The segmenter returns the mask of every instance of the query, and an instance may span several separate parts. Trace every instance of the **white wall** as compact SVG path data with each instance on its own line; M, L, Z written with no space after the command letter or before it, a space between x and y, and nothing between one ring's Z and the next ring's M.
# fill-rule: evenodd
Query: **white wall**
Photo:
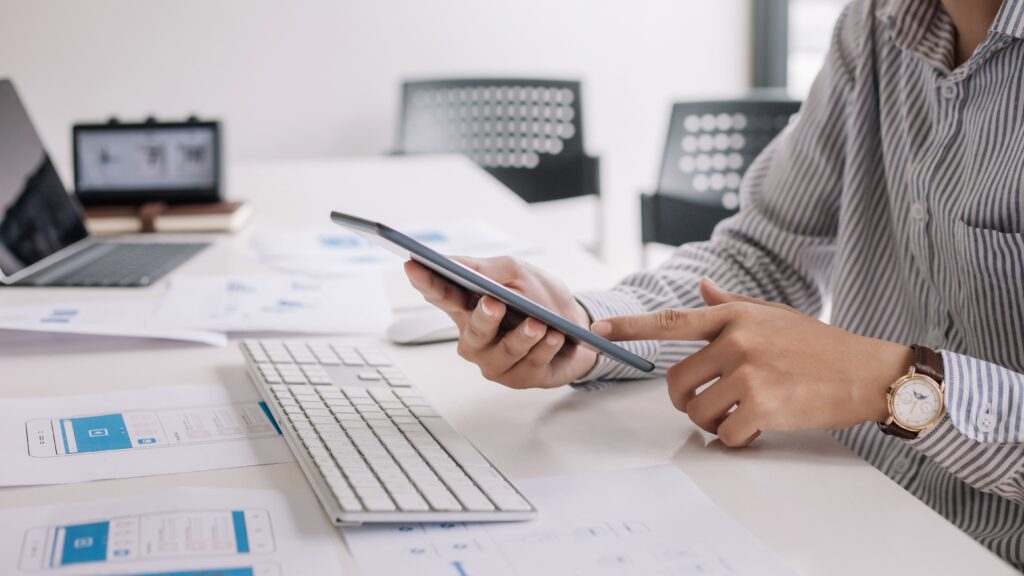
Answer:
M609 256L620 268L635 264L639 231L636 192L654 185L670 104L674 99L741 94L749 77L749 1L743 0L279 0L0 0L0 76L13 77L64 177L69 180L70 126L76 121L105 119L106 115L178 117L193 113L226 121L229 159L238 160L382 153L392 145L398 106L398 88L401 78L454 75L531 75L578 78L584 81L585 135L589 151L602 155Z

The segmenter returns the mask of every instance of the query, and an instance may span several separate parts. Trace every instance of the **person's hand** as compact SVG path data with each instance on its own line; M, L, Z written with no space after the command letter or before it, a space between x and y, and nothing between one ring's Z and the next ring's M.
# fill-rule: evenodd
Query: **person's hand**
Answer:
M733 447L746 446L765 430L837 429L868 421L882 421L888 416L885 389L912 365L912 350L902 345L856 335L824 323L784 305L771 303L727 292L706 279L699 286L707 307L687 310L667 309L648 314L610 318L593 323L592 331L613 340L666 340L709 341L708 345L671 368L666 375L672 403L702 429L718 435L723 444ZM697 393L699 387L714 380L710 386Z
M510 320L506 318L506 305L488 296L477 298L413 261L405 263L405 271L413 286L420 291L427 301L446 312L459 327L458 354L478 365L484 377L513 388L552 387L569 383L586 374L596 362L596 352L567 341L564 335L531 318ZM586 328L591 321L587 313L564 284L535 267L509 257L484 259L454 258L460 263Z

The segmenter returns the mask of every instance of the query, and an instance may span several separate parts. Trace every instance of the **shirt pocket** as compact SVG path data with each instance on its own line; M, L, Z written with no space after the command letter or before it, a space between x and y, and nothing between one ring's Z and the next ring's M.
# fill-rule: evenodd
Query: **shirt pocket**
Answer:
M974 356L1018 369L1024 369L1024 234L980 228L958 219L955 225L956 255L958 259L956 267L960 277L954 280L960 287L961 314L966 324L964 334Z

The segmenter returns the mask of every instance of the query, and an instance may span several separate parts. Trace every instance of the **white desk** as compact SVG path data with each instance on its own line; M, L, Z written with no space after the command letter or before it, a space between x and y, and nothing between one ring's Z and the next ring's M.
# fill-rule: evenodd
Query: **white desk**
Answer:
M750 449L732 451L720 447L670 406L663 381L641 381L594 393L567 389L513 391L481 379L476 368L458 358L451 343L406 349L380 342L448 419L512 478L595 471L673 463L690 476L720 507L782 556L799 574L1014 574L1009 567L824 433L766 434ZM600 263L578 248L560 243L557 231L535 227L527 206L469 162L455 158L370 158L339 161L299 162L238 166L228 176L233 195L252 200L258 212L253 226L325 224L330 209L343 209L401 225L432 216L486 218L510 234L528 237L551 248L532 260L561 274L574 289L604 287L614 281ZM214 348L175 343L6 334L0 337L0 398L54 395L165 385L243 382L247 378L236 347ZM217 487L287 487L306 483L295 464L278 465L48 487L0 489L0 508L100 498L182 485ZM115 298L154 298L164 287L143 290L18 289L0 291L4 303L36 303ZM234 251L246 244L245 235L225 238L182 268L183 273L261 271L259 263ZM422 304L396 273L389 281L390 296L399 310ZM340 535L337 550L348 575L357 571Z

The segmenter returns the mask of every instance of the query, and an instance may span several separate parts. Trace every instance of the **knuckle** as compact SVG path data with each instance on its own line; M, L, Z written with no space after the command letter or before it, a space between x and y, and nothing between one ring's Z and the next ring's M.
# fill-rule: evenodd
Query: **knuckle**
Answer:
M485 335L474 318L471 317L470 321L468 322L464 331L464 336L474 340L481 340L485 338Z
M508 256L499 256L494 259L495 264L509 272L513 277L519 277L523 269L522 262L515 258Z
M514 358L520 356L520 353L517 346L513 341L513 338L507 337L501 340L499 344L499 348L506 356Z
M681 310L674 308L666 308L657 312L655 316L655 320L659 329L663 331L669 331L678 327L683 321L684 316Z
M685 372L682 363L676 363L669 368L666 372L666 379L670 386L678 384L678 380L683 376Z
M733 330L724 336L725 342L732 350L738 353L742 356L747 356L754 348L753 338L749 332L744 330Z
M500 382L500 378L501 374L488 364L480 364L479 367L481 375L486 379L491 381Z
M686 413L686 396L684 392L680 390L677 390L670 386L669 391L670 400L674 408L681 412Z

